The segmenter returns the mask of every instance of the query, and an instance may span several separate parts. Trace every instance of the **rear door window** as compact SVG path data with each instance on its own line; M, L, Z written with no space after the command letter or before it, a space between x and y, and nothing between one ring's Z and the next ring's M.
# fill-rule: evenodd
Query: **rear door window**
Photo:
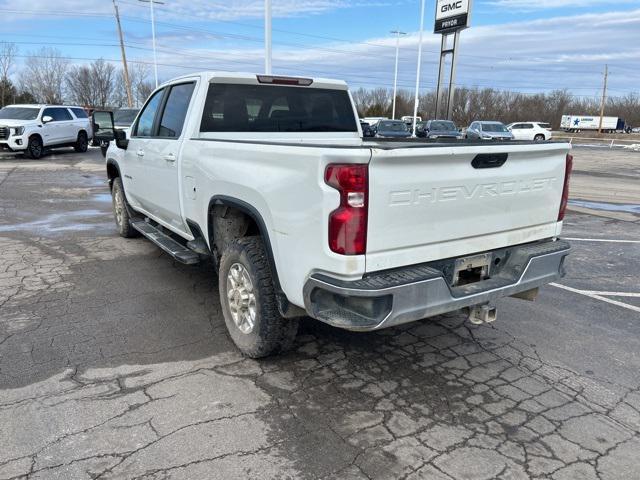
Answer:
M347 90L338 90L301 87L257 85L210 84L200 128L200 132L357 132L357 123Z
M186 83L172 86L161 119L158 134L159 137L174 138L180 137L194 88L195 83Z
M71 110L78 119L86 119L88 118L88 114L87 113L84 109L80 108L71 108Z

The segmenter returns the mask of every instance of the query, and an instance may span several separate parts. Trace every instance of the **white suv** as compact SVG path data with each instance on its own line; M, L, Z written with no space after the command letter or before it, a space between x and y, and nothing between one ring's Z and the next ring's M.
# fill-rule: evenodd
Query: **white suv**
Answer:
M515 140L540 141L545 141L551 139L552 135L552 128L549 123L539 122L524 122L520 123L512 123L506 127L512 132Z
M83 108L75 106L41 105L10 105L0 109L0 151L24 152L28 156L35 159L40 158L47 149L55 147L73 147L78 152L86 152L92 133L91 124L87 113Z

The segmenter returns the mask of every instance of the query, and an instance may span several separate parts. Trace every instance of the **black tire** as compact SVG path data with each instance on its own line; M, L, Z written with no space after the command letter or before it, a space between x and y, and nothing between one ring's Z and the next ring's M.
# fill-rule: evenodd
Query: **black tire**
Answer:
M298 319L282 319L278 309L275 295L271 270L261 237L252 236L239 239L231 243L223 253L219 270L219 288L222 310L229 335L242 354L251 358L260 358L287 350L293 345L298 327ZM249 300L250 295L247 295L247 306L238 309L238 301L242 298L241 289L235 288L229 277L233 277L232 268L242 275L246 272L251 284L251 289L244 290L253 295L253 300ZM232 307L238 316L241 312L247 314L253 306L253 324L249 330L247 322L236 321L232 312ZM247 330L243 332L241 325Z
M120 236L126 238L133 238L139 235L138 231L133 228L130 223L130 215L122 182L120 177L116 177L113 181L112 188L112 202L115 222Z
M44 153L44 149L43 145L42 140L38 135L32 135L29 139L26 151L27 156L32 159L40 159Z
M538 134L534 136L534 141L539 142L545 141L545 136L542 134Z
M74 146L74 150L78 153L85 153L88 149L88 138L86 132L81 131L78 134L77 140Z

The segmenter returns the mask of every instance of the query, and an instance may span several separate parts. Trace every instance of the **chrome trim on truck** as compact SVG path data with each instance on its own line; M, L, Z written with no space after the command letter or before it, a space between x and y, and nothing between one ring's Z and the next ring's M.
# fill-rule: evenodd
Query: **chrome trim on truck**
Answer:
M440 272L428 266L409 267L396 270L388 275L379 275L385 280L375 279L371 284L374 288L368 288L367 279L350 282L343 281L319 274L311 276L304 286L305 307L310 316L333 326L354 331L370 331L394 326L481 304L493 302L498 299L531 290L564 277L563 263L570 250L570 245L562 241L548 242L514 247L506 264L498 275L493 278L460 287L451 287ZM399 283L395 280L404 278L408 280L404 283ZM422 278L414 281L416 271Z

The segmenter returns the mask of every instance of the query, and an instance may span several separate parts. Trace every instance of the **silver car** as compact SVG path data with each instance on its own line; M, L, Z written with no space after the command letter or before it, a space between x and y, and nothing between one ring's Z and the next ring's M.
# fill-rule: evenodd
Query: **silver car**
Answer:
M503 123L495 121L476 121L469 126L466 132L466 138L470 139L485 140L513 140L514 136Z

